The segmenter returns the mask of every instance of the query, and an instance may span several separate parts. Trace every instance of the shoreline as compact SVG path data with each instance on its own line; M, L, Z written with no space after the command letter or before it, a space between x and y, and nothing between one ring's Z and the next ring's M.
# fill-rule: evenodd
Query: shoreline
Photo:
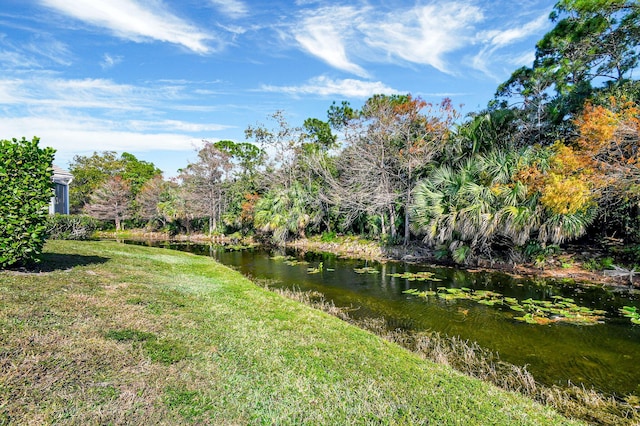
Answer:
M640 283L635 278L632 286L627 278L617 278L605 275L604 271L590 271L582 267L584 261L573 258L580 257L578 253L567 252L557 255L544 267L540 268L529 262L517 264L498 260L491 261L486 259L481 259L474 265L462 265L436 259L425 247L415 246L396 246L384 247L372 242L363 243L359 242L346 244L336 243L328 243L307 239L287 243L287 247L310 251L315 251L332 253L342 257L383 262L390 261L398 261L414 263L423 263L438 267L453 267L462 269L472 272L501 272L516 278L539 278L563 280L572 280L578 284L588 286L609 286L624 290L636 289ZM572 261L564 264L562 259Z
M331 253L344 258L368 260L380 262L395 261L428 265L438 267L455 267L471 272L497 272L506 274L515 278L538 278L562 280L571 280L580 285L587 286L609 286L622 291L640 289L640 279L634 277L633 284L628 278L607 276L603 271L591 271L583 268L585 253L595 255L587 252L583 248L566 248L560 253L549 257L543 266L537 266L531 262L517 263L500 260L481 259L470 265L464 265L436 258L431 251L421 245L397 246L382 246L378 243L357 237L341 237L338 241L326 242L320 241L314 237L286 242L285 247L306 251ZM250 238L239 240L223 235L212 236L201 234L171 236L165 233L131 230L118 233L112 232L99 232L97 237L112 239L138 239L150 241L176 241L180 242L241 244L251 246L261 245Z

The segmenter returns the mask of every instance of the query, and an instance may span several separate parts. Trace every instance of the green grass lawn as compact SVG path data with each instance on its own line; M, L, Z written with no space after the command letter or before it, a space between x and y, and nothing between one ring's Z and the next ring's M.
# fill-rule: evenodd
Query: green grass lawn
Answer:
M0 424L318 424L335 425L362 424L536 424L567 424L568 420L518 394L509 393L427 361L395 345L319 311L259 288L236 272L209 258L165 250L107 242L49 241L38 272L0 271Z

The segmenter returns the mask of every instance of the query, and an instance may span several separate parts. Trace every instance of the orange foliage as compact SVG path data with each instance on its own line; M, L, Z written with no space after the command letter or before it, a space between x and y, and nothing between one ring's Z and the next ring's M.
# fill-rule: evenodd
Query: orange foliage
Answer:
M618 101L612 97L610 101L612 107L608 108L601 106L586 105L582 114L574 121L580 134L576 142L579 149L592 158L604 172L610 174L614 173L619 174L638 173L638 167L640 163L640 156L638 144L640 140L640 108L635 103L624 100Z
M520 170L516 176L516 180L526 184L530 192L537 192L541 194L540 203L554 214L573 214L584 211L594 205L598 190L602 182L595 170L591 158L583 153L561 143L557 142L550 148L553 152L548 162L548 167L542 170L540 164L534 164Z
M241 206L241 210L240 219L242 223L253 223L254 217L254 213L255 205L259 199L259 195L251 193L244 194L245 201L242 202Z
M550 147L552 154L548 159L548 165L544 168L539 164L534 164L520 170L515 179L526 184L531 192L541 193L540 201L544 207L556 214L572 214L592 207L597 199L601 197L612 199L618 192L611 189L622 187L631 188L640 178L640 108L635 103L610 98L610 108L598 105L586 104L583 113L573 121L578 131L578 136L570 146L559 142Z

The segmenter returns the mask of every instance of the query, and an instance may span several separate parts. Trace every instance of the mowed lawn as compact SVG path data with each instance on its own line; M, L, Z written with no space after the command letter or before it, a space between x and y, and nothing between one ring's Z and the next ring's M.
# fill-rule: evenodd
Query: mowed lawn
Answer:
M240 274L207 258L168 250L106 242L49 241L38 272L0 271L0 424L240 424L299 424L322 425L378 424L505 424L566 424L571 422L518 394L505 392L485 383L458 374L447 367L428 362L395 345L319 311L259 288Z

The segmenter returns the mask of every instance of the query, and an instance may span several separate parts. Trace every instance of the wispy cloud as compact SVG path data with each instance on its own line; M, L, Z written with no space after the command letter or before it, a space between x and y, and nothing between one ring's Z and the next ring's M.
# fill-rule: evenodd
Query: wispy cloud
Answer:
M479 34L479 37L484 39L483 41L487 43L490 47L495 48L503 47L526 38L532 35L540 32L549 26L548 16L547 12L532 21L520 26L515 24L510 28L503 30L493 30L482 33Z
M35 58L27 56L20 52L14 51L15 50L2 49L0 52L0 66L5 70L28 69L34 68L38 68L40 64Z
M369 76L362 66L356 63L357 59L375 62L395 62L399 60L414 64L429 65L445 73L452 72L445 59L445 55L472 43L475 35L475 25L484 19L479 7L463 2L441 2L390 11L365 5L361 7L351 6L336 6L304 11L300 24L295 24L292 31L297 42L302 49L323 60L333 67L363 77Z
M360 66L355 63L348 57L346 44L352 40L353 31L362 12L353 7L340 6L324 8L308 12L303 16L302 21L294 30L294 38L305 51L321 59L333 67L366 78L369 74Z
M61 42L46 34L38 34L29 42L21 47L23 51L30 52L53 63L60 65L67 66L72 65L72 55L66 43Z
M166 93L156 93L151 89L127 85L117 84L105 79L90 79L68 80L36 75L28 79L0 79L0 105L18 105L25 104L31 107L38 106L46 106L54 108L91 108L115 110L143 110Z
M216 124L204 124L187 122L176 120L144 121L132 120L126 122L128 128L137 131L157 131L161 130L168 131L177 131L195 133L200 133L214 131L219 131L231 128L231 126Z
M31 69L35 69L44 68L52 64L64 66L70 66L73 62L73 55L70 51L68 45L43 32L35 34L27 40L19 42L12 41L11 38L4 34L0 34L0 64L5 72L8 70Z
M208 122L203 123L163 118L170 113L173 118L183 104L189 106L197 97L192 88L200 86L203 82L192 82L185 80L156 82L143 86L119 84L107 79L65 79L53 77L49 72L31 74L30 79L12 78L0 78L0 106L5 112L0 119L0 127L8 137L41 137L43 145L57 148L61 157L68 160L74 155L96 150L135 151L176 151L191 150L194 142L208 136L213 132L228 129L232 126Z
M100 0L82 1L54 0L39 0L42 4L63 14L95 26L107 29L119 37L138 42L154 40L180 45L196 53L203 54L210 52L213 48L206 42L215 39L212 35L192 25L168 11L166 7L158 0L153 0L144 5L135 0Z
M371 78L365 64L389 63L407 66L423 65L432 67L443 73L457 75L466 67L470 66L492 76L492 63L498 59L505 61L513 58L494 57L500 50L538 34L548 25L548 10L523 24L524 16L513 15L513 10L497 10L491 5L463 0L446 1L436 0L426 3L420 3L407 7L372 6L372 2L314 8L315 2L300 3L303 8L296 22L291 24L290 31L298 47L310 54L321 59L334 68L365 78ZM464 55L453 55L461 51ZM469 64L464 58L471 58Z
M248 14L248 8L244 2L237 0L210 0L212 4L220 9L223 13L232 18L242 18Z
M122 62L123 58L123 57L118 55L114 56L107 53L106 52L103 56L103 60L100 62L100 66L104 69L109 69Z
M366 43L372 48L378 49L390 58L398 58L411 63L429 65L444 73L453 73L445 58L446 54L457 50L471 43L475 25L484 19L482 11L476 6L460 2L440 2L422 6L417 6L408 10L389 13L380 20L370 20L361 29L366 33Z
M350 79L335 80L324 76L320 76L310 80L305 84L297 86L281 86L263 85L260 90L267 92L273 92L296 96L310 95L325 96L338 96L360 98L367 98L375 94L396 94L401 92L397 90L387 86L383 83L378 81L374 82Z
M503 30L491 30L478 34L479 41L483 47L476 55L472 57L470 62L472 67L493 78L494 80L499 81L503 78L501 74L494 71L496 63L501 63L508 66L509 68L530 65L534 59L534 49L530 47L525 50L518 53L514 53L511 48L507 53L505 48L509 47L534 35L541 33L550 25L548 19L548 13L545 12L534 19L522 25L513 24L510 28Z
M0 126L7 135L30 138L36 136L41 138L43 146L52 146L67 156L71 153L83 153L89 151L111 150L122 151L179 150L189 150L194 138L184 134L161 132L145 133L123 128L122 123L76 115L59 114L55 115L5 118L0 117Z

